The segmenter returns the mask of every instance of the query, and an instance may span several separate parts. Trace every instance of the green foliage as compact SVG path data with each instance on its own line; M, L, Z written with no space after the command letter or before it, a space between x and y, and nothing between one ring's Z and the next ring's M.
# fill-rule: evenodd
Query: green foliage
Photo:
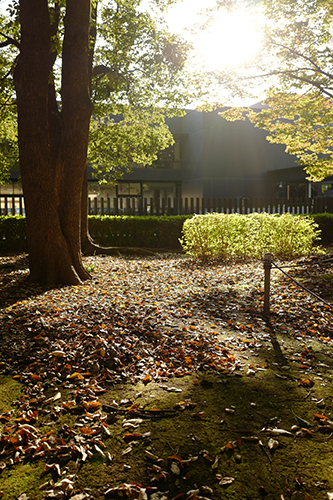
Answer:
M325 245L329 245L333 244L333 214L327 213L324 213L320 214L315 214L310 216L315 222L318 226L321 232L321 243Z
M257 127L263 128L271 132L267 139L273 143L281 143L286 145L286 152L295 155L298 159L298 163L302 165L312 180L319 181L333 174L333 154L332 150L333 140L333 110L331 101L316 91L305 95L296 95L280 92L270 93L266 103L271 108L258 113L251 113L251 121L255 123Z
M17 36L17 14L15 10L12 10L12 18L10 19L0 14L0 21L1 27L0 42L2 49L0 52L0 142L0 184L7 182L9 178L9 170L15 166L18 162L17 129L15 91L12 76L12 67L14 64L17 53L17 48L9 41ZM5 31L9 37L2 35Z
M321 233L321 243L326 244L333 244L333 214L324 213L307 216L294 216L287 214L281 216L264 214L240 215L207 214L194 216L88 216L90 234L99 244L107 246L120 246L154 248L163 248L173 250L180 250L181 246L178 240L182 239L182 245L185 250L192 255L196 255L201 258L215 258L217 248L221 259L226 259L236 256L253 256L260 257L263 252L269 251L277 255L285 256L298 255L311 250L312 244L318 233L318 226ZM0 216L0 251L4 252L17 251L26 251L26 225L24 216Z
M96 176L109 182L121 178L124 173L134 167L151 165L157 158L157 153L173 144L173 138L165 122L165 117L181 114L181 110L189 104L190 79L185 69L185 63L190 47L179 37L168 32L163 24L157 21L158 10L173 2L154 2L156 10L143 10L141 0L106 2L100 8L100 21L97 25L99 40L95 50L92 89L92 95L94 106L94 118L91 123L88 158L95 170Z
M27 250L26 233L26 221L24 216L0 216L0 251L18 251L22 252Z
M173 250L180 250L179 237L180 239L183 223L189 216L153 216L149 217L141 216L89 216L88 219L90 233L97 243L106 246L117 246L155 248L163 248ZM0 216L0 251L6 252L11 251L27 251L26 238L26 230L25 217L21 216Z
M159 152L173 143L173 138L165 122L165 117L179 115L195 96L195 89L198 79L190 76L185 65L191 46L177 35L169 33L160 13L177 0L151 0L149 5L143 5L143 0L109 0L104 2L92 2L93 9L98 15L91 18L91 31L92 80L91 85L94 114L91 124L88 160L93 166L98 177L107 181L117 180L134 166L150 166ZM13 80L13 71L19 50L20 31L18 3L14 2L7 10L7 16L0 15L1 28L0 43L0 184L9 178L9 169L18 164L16 98ZM52 38L52 52L49 82L53 89L61 111L61 60L66 2L49 3Z
M123 108L122 119L117 121L111 117L104 117L93 120L91 124L89 147L89 160L93 163L95 175L104 181L114 181L122 177L124 172L132 169L133 165L137 166L150 165L157 157L158 151L165 149L174 142L173 137L164 121L165 117L162 110L153 111L142 109L137 110L128 106Z
M88 264L84 266L87 271L90 272L94 271L95 267L96 266L92 263L93 264Z
M333 119L333 113L332 102L318 92L312 92L305 95L294 94L276 91L270 91L264 102L268 107L259 112L248 108L233 108L221 113L221 116L229 121L249 119L256 127L268 130L267 140L272 143L278 143L286 145L286 152L296 156L299 164L303 166L311 181L320 181L333 174L333 131L332 127Z
M184 222L181 243L187 253L199 259L229 259L243 257L250 257L261 258L266 251L277 257L289 258L307 254L311 251L314 242L319 236L318 225L310 218L288 214L280 215L273 215L265 213L255 213L247 215L233 214L214 214L198 215Z
M2 127L0 141L0 184L7 183L10 176L10 168L15 168L18 164L18 158L17 135L17 124L9 116L9 119L4 119L2 122Z
M183 223L189 216L147 216L89 216L89 232L96 242L104 246L118 246L175 249L180 249L179 240L181 234Z
M183 222L191 216L106 216L89 216L88 219L90 233L97 243L106 246L117 246L156 248L163 248L173 250L180 250L179 238L181 237ZM24 216L0 216L0 252L21 251L27 251L26 232L26 224Z

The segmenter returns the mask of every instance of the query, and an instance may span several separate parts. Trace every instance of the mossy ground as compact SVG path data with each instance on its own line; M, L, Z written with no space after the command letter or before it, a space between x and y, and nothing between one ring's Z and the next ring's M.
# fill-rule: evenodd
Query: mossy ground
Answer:
M77 484L96 500L105 498L104 493L108 488L124 483L135 482L145 485L157 485L159 491L168 491L169 498L173 498L179 493L207 485L213 490L212 499L249 500L286 498L323 500L327 498L326 491L333 491L333 458L332 435L320 433L312 413L324 413L330 419L333 413L332 379L333 373L333 351L310 338L308 344L292 340L284 334L273 340L279 343L283 359L278 359L274 347L269 340L253 353L244 353L246 364L266 367L249 374L218 375L211 373L197 372L185 377L171 379L166 383L126 384L110 388L101 399L104 405L112 405L116 401L121 409L136 403L143 409L157 408L171 410L181 401L190 400L195 406L164 417L144 420L136 431L142 433L151 432L150 436L126 442L123 436L129 431L121 427L124 417L121 413L109 424L112 434L106 442L106 449L114 458L110 462L97 455L77 469L74 464L67 464L68 470L77 474ZM43 494L37 487L46 480L43 462L20 464L1 473L1 489L4 493L3 498L14 500L24 491L30 499L43 499ZM310 375L315 381L313 388L301 387L297 381L305 375L293 360L293 354L310 345L317 367ZM287 430L297 423L297 416L312 424L303 437L274 435L264 429L277 427ZM145 449L162 459L157 464L170 475L164 481L152 482L152 462L144 456ZM2 409L10 409L10 394L13 389L18 397L19 384L2 376L1 390L6 396L2 398ZM170 472L171 456L179 456L185 461L191 456L199 459L183 466L179 461L180 474ZM279 447L272 454L266 444L271 437L279 441ZM219 486L219 477L231 477L236 480L228 486ZM316 403L323 399L326 407L319 409ZM178 389L182 392L167 391L166 387ZM60 430L63 421L56 423ZM123 454L130 446L132 451Z
M151 431L151 437L142 442L135 443L131 452L123 457L121 453L121 418L114 424L118 431L116 438L110 440L109 447L115 458L109 467L110 475L108 482L110 486L131 480L147 485L149 481L147 470L150 464L144 456L144 449L148 449L162 459L163 468L170 471L170 456L178 455L185 460L192 455L199 459L183 467L179 476L171 474L171 479L159 484L159 489L169 491L172 498L180 492L207 485L213 490L212 499L256 499L263 498L272 499L283 498L306 498L305 493L318 500L326 498L326 491L333 491L333 454L331 434L321 434L312 413L323 413L329 417L333 409L332 400L332 353L323 349L320 343L310 342L318 363L326 362L325 373L321 372L311 390L297 384L297 380L303 376L290 360L290 353L302 346L289 344L284 336L285 369L276 359L273 349L268 341L250 361L269 364L266 369L249 375L218 376L211 374L197 373L193 376L170 381L168 385L182 389L182 393L168 393L157 384L122 387L121 396L133 401L137 392L141 392L140 406L172 409L178 401L189 399L198 405L193 410L186 409L172 417L150 420L140 425L140 432ZM290 431L291 427L297 424L297 416L312 424L302 437L278 435L272 435L266 428L280 428ZM223 477L232 477L236 480L228 486L219 486L218 474ZM278 448L272 453L266 444L272 436L279 442ZM105 395L105 401L120 399L119 391ZM315 402L325 400L325 410L319 410ZM201 418L193 414L205 412ZM229 448L230 443L236 443L235 448ZM276 374L289 378L280 378Z
M21 384L13 379L12 377L8 376L0 375L0 413L7 411L11 408L11 403L15 400L19 399L21 395Z

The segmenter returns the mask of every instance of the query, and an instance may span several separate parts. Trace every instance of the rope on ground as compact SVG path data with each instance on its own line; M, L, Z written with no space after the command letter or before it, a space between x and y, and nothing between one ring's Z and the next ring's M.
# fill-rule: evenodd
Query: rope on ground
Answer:
M301 288L313 296L319 301L323 303L330 309L333 311L333 309L332 305L328 303L323 299L313 292L300 283L292 277L280 267L272 261L272 265L278 269L285 275L293 282Z

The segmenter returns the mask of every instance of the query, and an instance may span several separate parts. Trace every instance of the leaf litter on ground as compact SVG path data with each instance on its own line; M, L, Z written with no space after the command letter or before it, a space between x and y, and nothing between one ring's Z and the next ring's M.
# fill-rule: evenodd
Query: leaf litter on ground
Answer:
M332 363L319 363L310 343L313 338L322 344L332 357L332 315L326 306L316 301L287 278L275 272L272 278L271 313L269 320L263 316L263 271L261 262L246 262L199 264L182 255L161 255L154 258L121 258L97 257L87 259L87 265L94 265L92 280L80 286L45 289L28 284L24 256L1 256L1 309L0 374L11 376L22 385L22 400L12 402L12 409L1 414L0 458L2 474L16 465L30 461L45 460L44 471L53 475L45 497L66 498L90 494L75 483L83 462L99 459L112 467L114 457L108 450L108 441L113 435L112 427L120 415L124 417L123 425L129 431L122 434L124 446L121 455L128 456L140 440L145 447L151 438L151 431L135 431L145 422L172 416L198 405L190 399L177 400L171 409L140 405L140 393L137 400L108 404L103 399L110 389L128 382L133 385L143 384L146 389L153 384L176 397L184 390L176 382L188 377L199 390L210 390L216 384L200 374L213 375L225 383L232 377L256 377L270 369L283 380L308 390L310 398L316 380L323 380L321 372L332 367ZM148 467L146 480L151 483L128 486L123 483L100 492L102 498L123 493L134 498L157 498L160 487L165 498L200 498L204 496L201 490L218 484L224 488L238 479L224 473L207 479L211 485L200 484L198 493L177 492L182 469L194 463L192 455L166 464ZM289 272L294 276L315 273L314 288L319 293L318 277L324 270L326 276L332 273L332 262L319 258L291 263ZM260 430L280 437L297 435L268 421ZM302 436L310 436L310 421L294 414L290 416ZM233 454L242 441L248 445L259 441L258 436L246 435L229 442L239 444L221 447ZM258 361L258 351L272 343L277 362ZM316 414L317 432L332 433L331 418ZM294 339L293 348L274 345L277 331L285 336ZM220 426L237 414L237 407L221 408ZM188 415L198 423L207 421L207 408ZM296 364L300 374L298 378L290 375L289 363ZM207 453L197 450L197 454L206 463L212 460ZM280 447L270 445L274 440L268 435L267 451ZM295 263L302 264L301 271L293 267ZM329 294L325 287L326 301Z

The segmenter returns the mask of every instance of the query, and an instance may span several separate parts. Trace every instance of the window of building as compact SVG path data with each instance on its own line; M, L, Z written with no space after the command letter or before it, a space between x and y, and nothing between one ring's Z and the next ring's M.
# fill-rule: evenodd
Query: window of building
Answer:
M126 182L120 182L117 186L117 190L118 196L141 196L141 184L138 182L134 183Z
M88 195L90 198L99 197L107 198L108 197L112 198L116 197L116 186L111 184L101 184L96 181L90 181L92 182L88 182Z
M178 137L174 137L175 143L167 148L163 150L158 153L158 159L153 163L153 167L160 168L179 169L182 165L182 141L185 140Z

